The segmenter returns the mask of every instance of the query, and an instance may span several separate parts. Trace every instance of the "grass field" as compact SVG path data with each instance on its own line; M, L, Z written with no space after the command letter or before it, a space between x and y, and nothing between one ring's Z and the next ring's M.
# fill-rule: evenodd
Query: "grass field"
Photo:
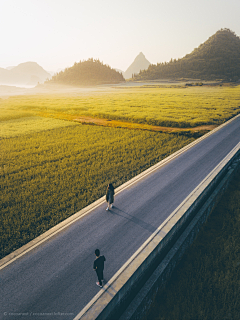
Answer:
M170 320L174 319L183 320L240 320L240 240L239 234L240 226L240 168L223 197L204 225L197 238L185 254L180 263L175 270L166 288L162 290L155 296L153 305L149 313L143 320Z
M37 96L15 96L8 99L0 101L0 121L10 120L30 116L40 116L60 119L71 120L79 116L89 116L97 118L102 118L154 125L162 126L179 127L183 128L209 124L218 125L240 112L240 86L233 87L200 87L158 88L121 88L104 92L89 92L85 94L74 96L39 95Z
M106 92L97 92L89 91L85 94L70 96L43 95L33 96L16 96L0 100L0 123L1 157L0 162L1 202L0 231L1 249L0 258L26 243L103 195L109 182L113 182L116 187L194 140L194 136L183 134L167 134L148 131L85 125L72 121L74 117L84 115L143 123L157 124L182 127L203 124L219 124L238 113L240 104L240 86L236 87L190 88L148 88L112 89Z
M107 183L112 182L117 187L145 169L192 141L194 139L183 136L142 131L100 127L77 124L72 126L53 129L1 139L1 148L2 156L0 162L1 207L0 226L1 257L24 244L105 194Z
M36 117L38 116L33 117L29 116L30 117L25 117L17 118L0 122L1 126L0 127L0 137L4 137L4 138L17 136L34 133L52 129L65 127L73 125L78 125L74 122L66 121L61 121L63 120L41 117Z

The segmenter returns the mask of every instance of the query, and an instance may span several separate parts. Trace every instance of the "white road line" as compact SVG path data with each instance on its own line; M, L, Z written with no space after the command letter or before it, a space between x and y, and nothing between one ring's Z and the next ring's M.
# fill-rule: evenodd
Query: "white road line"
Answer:
M105 203L105 195L91 204L55 226L36 238L32 240L28 243L0 260L0 271L4 268L33 249L42 244L53 236L60 232L74 223L88 214L99 206ZM164 159L159 162L141 173L117 188L115 192L116 195L123 191L147 176L157 170L182 154L200 142L224 127L237 118L240 117L240 114L239 114L206 134Z

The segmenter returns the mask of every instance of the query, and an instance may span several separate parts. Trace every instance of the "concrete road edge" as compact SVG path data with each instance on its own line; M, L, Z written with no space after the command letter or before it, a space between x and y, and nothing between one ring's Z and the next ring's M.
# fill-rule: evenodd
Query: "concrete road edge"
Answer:
M175 233L179 230L198 207L199 204L213 187L213 186L217 185L220 178L227 169L232 160L239 154L240 147L240 143L232 149L232 150L209 174L189 195L158 228L108 282L99 292L82 310L73 320L98 319L108 319L115 308L134 284L134 283L140 279L141 275L148 267L153 260L173 237Z
M50 229L21 247L10 254L6 256L0 260L0 270L4 268L33 249L42 244L53 236L54 236L59 232L68 227L73 223L80 219L91 212L92 210L101 205L105 202L105 196L104 196L94 202L71 216ZM125 189L136 183L145 177L174 159L184 152L196 145L198 143L230 123L240 116L240 115L237 115L213 130L209 132L203 136L197 139L188 145L179 150L174 153L141 173L117 188L116 189L116 195Z

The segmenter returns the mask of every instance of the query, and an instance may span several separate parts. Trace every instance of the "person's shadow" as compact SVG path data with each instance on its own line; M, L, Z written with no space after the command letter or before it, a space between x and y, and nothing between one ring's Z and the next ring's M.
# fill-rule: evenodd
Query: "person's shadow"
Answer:
M113 208L111 210L112 213L122 217L140 226L140 227L149 231L152 233L156 230L156 227L155 227L148 223L131 215L115 206L113 206ZM122 213L124 214L121 214Z
M107 281L109 280L103 279L103 287L101 289L106 292L112 297L117 293L116 289L114 289L112 285Z

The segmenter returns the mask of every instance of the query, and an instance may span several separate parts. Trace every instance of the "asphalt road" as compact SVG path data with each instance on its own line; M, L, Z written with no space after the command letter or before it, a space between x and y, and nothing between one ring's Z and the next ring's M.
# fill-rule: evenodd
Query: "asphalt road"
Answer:
M240 116L228 125L216 132L173 160L135 184L119 193L115 198L114 208L110 211L106 211L106 205L101 205L90 213L43 244L9 265L0 272L0 319L73 319L100 289L96 285L97 278L92 266L95 258L94 251L99 248L106 258L104 274L105 279L109 280L143 243L151 234L204 178L235 146L240 140Z

